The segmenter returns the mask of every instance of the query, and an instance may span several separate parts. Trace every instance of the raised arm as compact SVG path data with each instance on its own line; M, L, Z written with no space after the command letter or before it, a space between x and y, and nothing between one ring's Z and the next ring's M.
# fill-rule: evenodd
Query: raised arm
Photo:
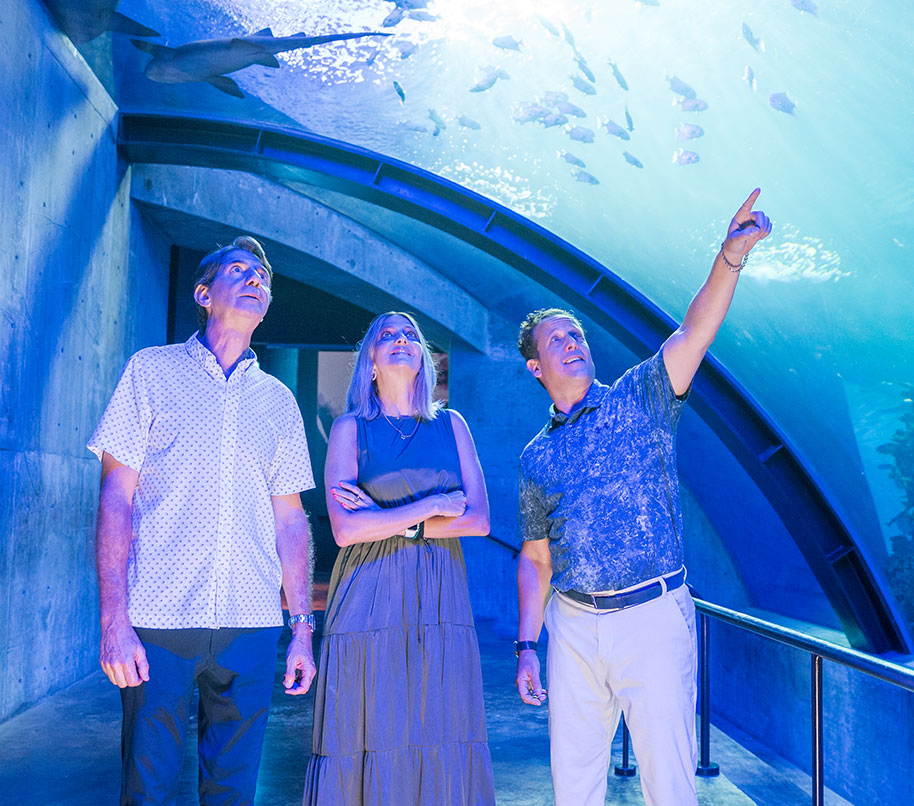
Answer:
M764 212L751 210L760 193L760 189L756 188L735 214L730 223L726 237L714 261L709 276L690 304L682 324L663 344L664 362L675 393L682 396L688 390L703 358L717 334L730 306L744 258L759 240L767 237L771 230L771 224Z
M545 605L549 597L552 572L552 562L548 539L524 541L518 561L517 572L519 614L518 641L537 641L543 626ZM535 650L527 649L519 652L517 666L516 683L520 697L526 704L541 705L547 694L541 684L539 659Z
M462 515L467 505L463 491L431 495L400 507L380 508L355 486L358 474L357 453L357 426L355 418L347 414L337 418L331 430L325 467L325 495L334 538L339 546L382 540L403 532L409 527L437 516L452 517ZM350 495L360 498L356 508L349 509L340 502Z
M271 496L276 532L276 546L282 568L282 585L291 615L312 613L311 588L312 569L310 545L311 541L310 522L302 507L299 493ZM313 656L311 627L304 623L297 623L292 628L292 636L286 654L286 670L283 680L286 693L296 695L306 693L316 672Z
M130 622L127 607L127 564L132 538L132 503L139 476L138 472L121 463L105 451L102 456L102 467L99 504L96 531L96 564L98 577L101 627L100 660L101 667L111 682L121 688L137 686L149 679L149 666L144 648Z

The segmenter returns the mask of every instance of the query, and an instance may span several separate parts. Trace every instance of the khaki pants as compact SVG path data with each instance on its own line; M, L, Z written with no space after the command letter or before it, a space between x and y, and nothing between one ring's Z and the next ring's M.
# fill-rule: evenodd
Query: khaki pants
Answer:
M604 806L612 742L621 712L625 715L639 767L645 806L689 806L697 803L694 777L697 761L695 722L697 657L694 606L685 584L654 600L619 611L601 612L556 593L546 607L546 625L548 632L547 679L552 774L556 806Z

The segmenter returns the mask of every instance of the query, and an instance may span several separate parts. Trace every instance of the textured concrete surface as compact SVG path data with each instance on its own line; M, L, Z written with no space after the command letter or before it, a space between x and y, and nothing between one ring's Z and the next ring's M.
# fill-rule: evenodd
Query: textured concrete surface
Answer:
M115 106L73 45L53 27L40 3L6 3L0 16L0 144L7 169L0 171L0 230L4 244L0 254L0 392L0 715L1 719L50 692L81 678L96 665L97 619L92 547L99 464L83 447L129 353L159 336L150 330L150 322L164 321L167 263L148 268L161 257L155 235L146 235L128 207L128 176L117 158L113 128Z

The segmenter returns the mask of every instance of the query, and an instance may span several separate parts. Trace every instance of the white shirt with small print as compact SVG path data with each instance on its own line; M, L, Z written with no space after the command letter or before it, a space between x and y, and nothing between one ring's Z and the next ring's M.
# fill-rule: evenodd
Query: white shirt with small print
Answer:
M227 378L214 356L194 334L186 343L143 349L130 358L88 447L100 459L103 452L140 473L131 509L133 533L127 568L128 613L132 626L159 629L246 627L266 627L282 625L280 598L281 575L271 497L313 489L314 483L301 414L293 394L279 380L261 370L251 350Z

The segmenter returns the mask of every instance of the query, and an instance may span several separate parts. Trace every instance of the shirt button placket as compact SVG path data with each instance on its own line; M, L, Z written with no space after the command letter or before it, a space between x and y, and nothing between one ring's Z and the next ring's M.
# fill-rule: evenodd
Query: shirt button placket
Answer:
M214 627L221 627L224 620L225 597L225 565L230 560L228 556L232 525L232 496L233 492L231 482L234 463L234 434L237 421L237 406L233 399L233 380L235 372L224 383L222 389L222 417L219 452L219 511L216 555L214 559L215 587Z

